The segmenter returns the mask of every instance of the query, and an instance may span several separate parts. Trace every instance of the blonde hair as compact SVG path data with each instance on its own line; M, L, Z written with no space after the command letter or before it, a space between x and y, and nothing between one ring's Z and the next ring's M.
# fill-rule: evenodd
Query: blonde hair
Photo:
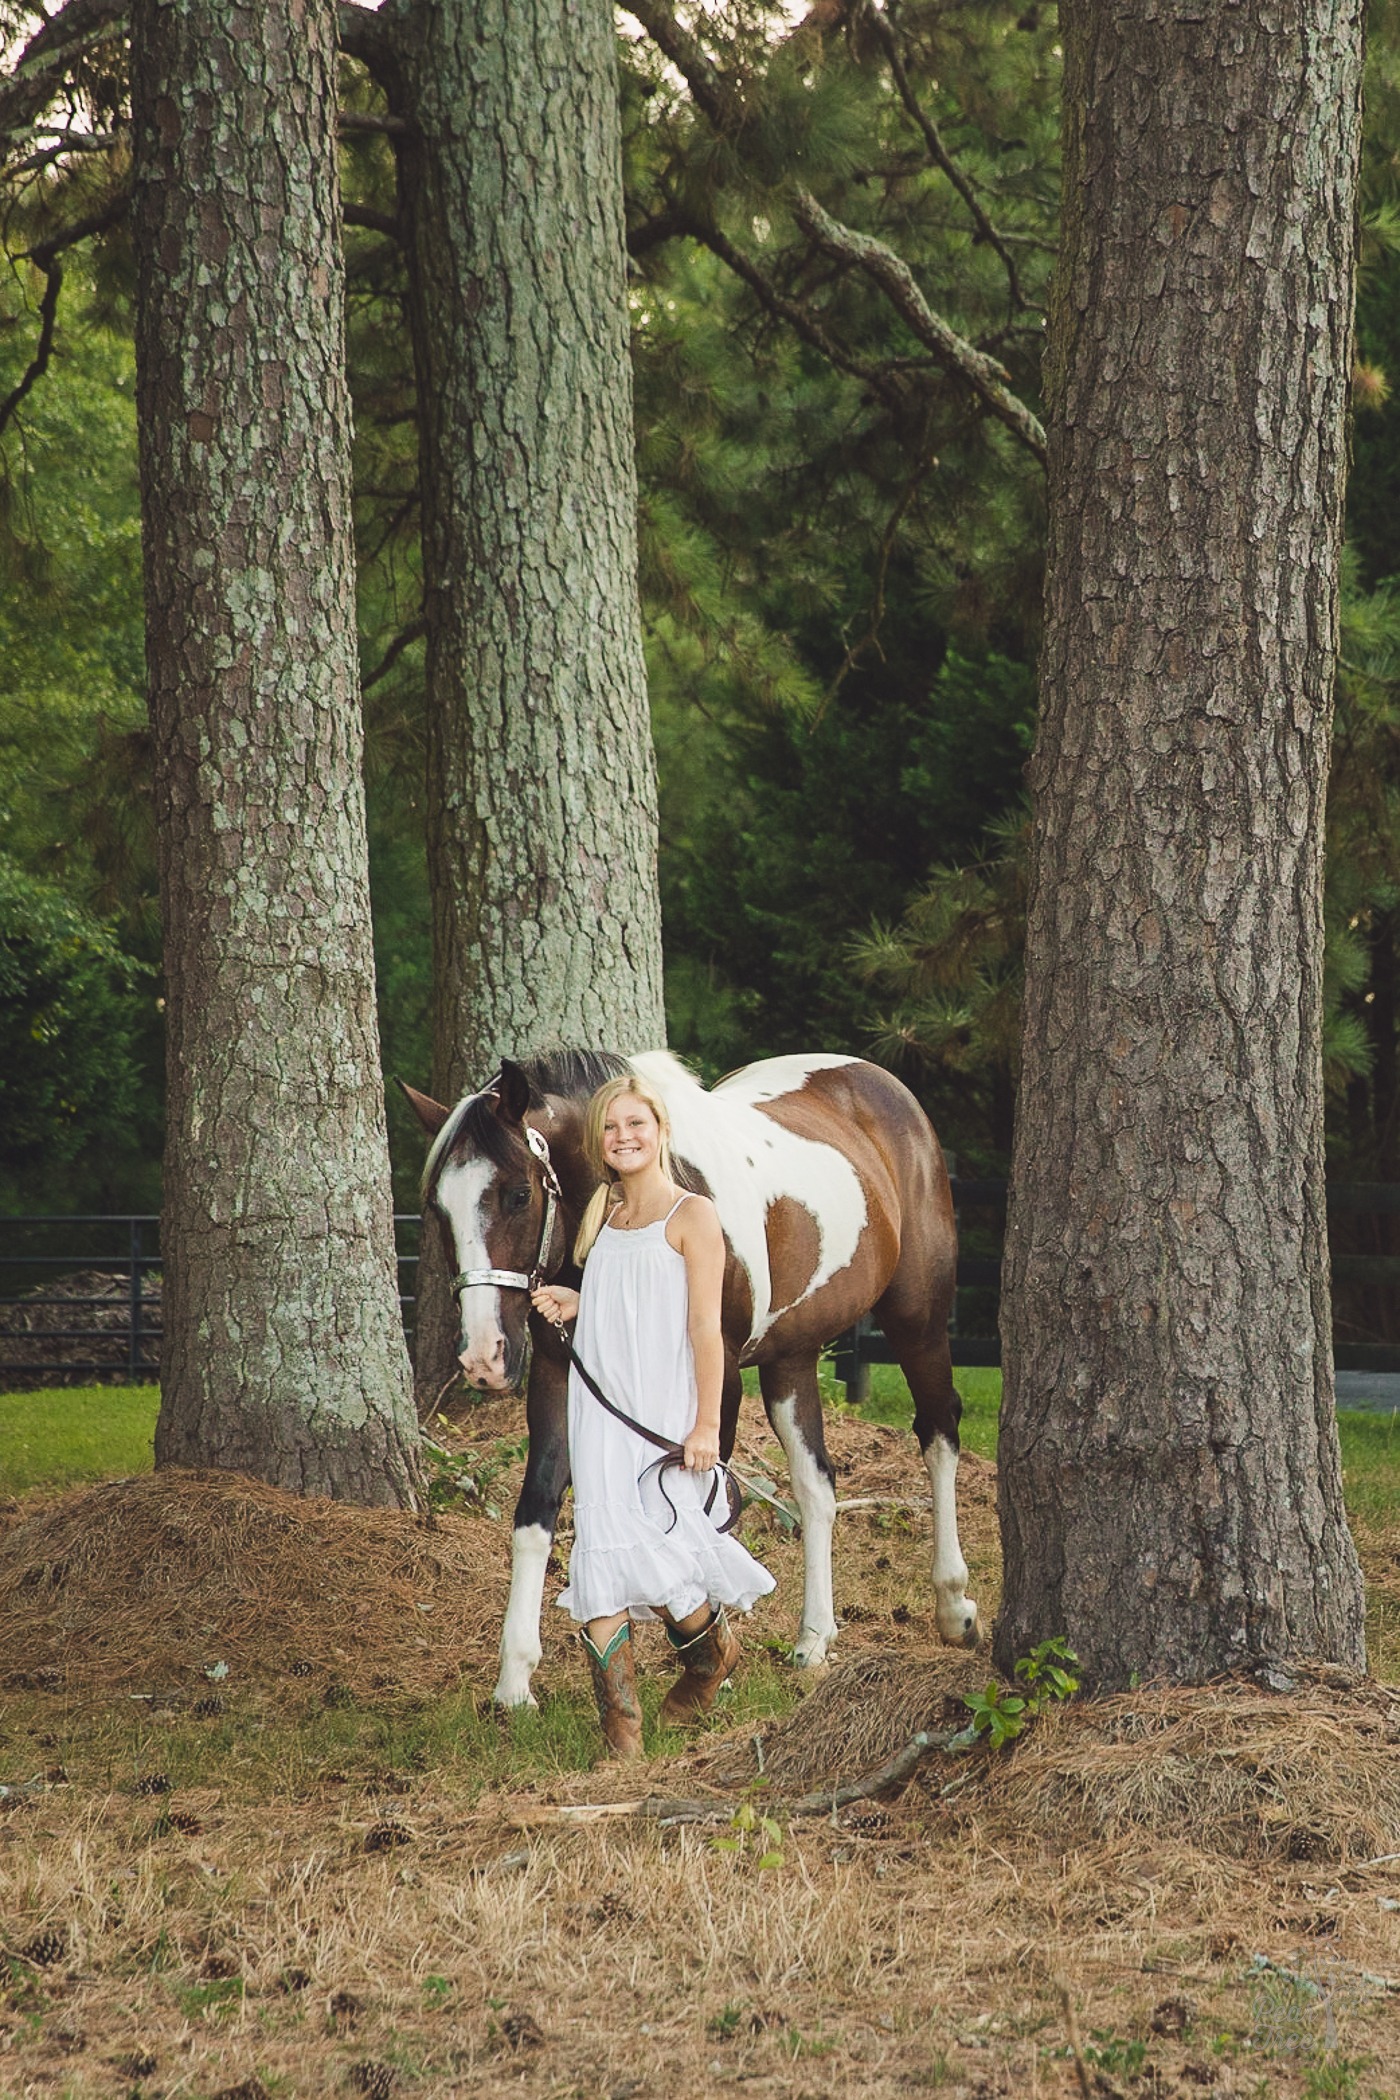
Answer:
M586 1207L574 1242L574 1260L582 1266L596 1241L621 1180L606 1164L603 1155L603 1130L609 1109L622 1097L633 1097L647 1107L656 1119L660 1134L658 1165L667 1180L675 1181L670 1150L671 1123L664 1103L654 1088L631 1071L606 1081L592 1096L586 1108L582 1140L585 1157L601 1181Z

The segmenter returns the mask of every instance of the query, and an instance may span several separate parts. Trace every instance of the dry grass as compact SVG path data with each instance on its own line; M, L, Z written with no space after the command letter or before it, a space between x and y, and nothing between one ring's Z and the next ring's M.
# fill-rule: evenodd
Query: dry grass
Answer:
M418 1689L441 1690L482 1669L494 1646L493 1616L504 1603L502 1545L492 1526L448 1515L429 1531L409 1516L295 1498L233 1474L171 1471L81 1489L35 1511L0 1538L0 1682L97 1690L193 1683L218 1659L243 1676L285 1673L297 1662L333 1672L357 1691L412 1682Z
M1284 1697L1247 1684L1136 1694L1055 1713L1007 1755L928 1763L902 1798L790 1824L779 1866L760 1872L754 1845L722 1853L702 1827L560 1820L561 1804L739 1788L763 1733L770 1810L814 1780L878 1758L985 1679L985 1661L935 1648L922 1513L879 1509L846 1518L838 1537L838 1600L848 1657L784 1718L710 1737L686 1757L628 1772L517 1770L516 1784L483 1791L489 1745L518 1733L471 1713L490 1686L505 1577L505 1526L465 1516L423 1533L406 1520L293 1504L243 1483L197 1477L113 1487L29 1511L0 1544L0 1674L61 1670L65 1690L10 1689L0 1706L0 1781L53 1780L0 1798L0 1940L11 1958L0 2000L0 2100L183 2100L389 2093L410 2100L525 2092L560 2100L699 2100L738 2083L759 2096L1083 2100L1060 1993L1070 1987L1090 2095L1362 2100L1400 2086L1400 1960L1400 1823L1395 1705L1385 1688L1309 1677ZM844 1495L918 1492L905 1438L844 1418L832 1424ZM751 1538L780 1574L779 1600L752 1626L750 1653L792 1628L799 1547L753 1516ZM965 1530L984 1610L996 1597L990 1466L968 1465ZM586 1707L562 1614L547 1614L544 1682L579 1726ZM236 1687L202 1752L189 1705L212 1655L230 1662ZM519 1426L495 1408L462 1431L477 1448ZM184 1709L130 1700L164 1670ZM356 1714L323 1710L330 1674L356 1692ZM289 1666L314 1663L317 1719ZM1395 1571L1362 1539L1382 1600ZM427 1700L463 1672L468 1698ZM773 1457L756 1431L744 1455L756 1467ZM137 1792L163 1772L173 1791Z

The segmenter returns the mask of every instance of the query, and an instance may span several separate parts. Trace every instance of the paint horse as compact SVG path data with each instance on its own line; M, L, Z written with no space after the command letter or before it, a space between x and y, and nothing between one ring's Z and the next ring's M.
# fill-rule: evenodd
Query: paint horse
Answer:
M928 1120L909 1090L883 1069L853 1057L826 1054L781 1056L744 1067L708 1091L668 1052L648 1052L627 1061L610 1053L565 1051L520 1064L505 1060L498 1078L449 1109L410 1088L403 1089L433 1141L423 1176L423 1208L443 1229L461 1309L460 1360L469 1384L497 1394L519 1386L528 1335L532 1344L526 1402L530 1452L514 1521L512 1579L495 1700L506 1707L531 1703L546 1566L569 1472L566 1436L567 1361L549 1324L531 1310L526 1283L532 1273L578 1286L571 1242L597 1178L582 1153L583 1111L598 1085L631 1069L653 1084L669 1111L676 1178L713 1198L727 1241L722 1308L724 1355L720 1445L726 1459L734 1444L744 1365L757 1365L766 1414L786 1453L804 1539L804 1594L795 1663L820 1666L837 1634L831 1574L836 1482L824 1438L816 1361L827 1341L872 1310L889 1338L913 1395L913 1421L931 1486L937 1627L945 1642L975 1645L979 1628L957 1532L955 1494L961 1403L953 1384L947 1327L957 1267L955 1221L944 1159Z

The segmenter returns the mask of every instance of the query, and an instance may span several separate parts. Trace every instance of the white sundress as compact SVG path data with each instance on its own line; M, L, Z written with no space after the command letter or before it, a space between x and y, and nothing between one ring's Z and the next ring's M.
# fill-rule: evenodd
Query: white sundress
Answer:
M571 1367L568 1392L568 1439L573 1487L574 1538L567 1585L556 1601L581 1623L627 1611L646 1620L662 1608L679 1619L708 1602L746 1610L775 1587L775 1578L731 1535L721 1535L703 1506L715 1476L668 1468L663 1484L676 1513L674 1520L654 1473L642 1480L659 1455L656 1448L607 1413ZM575 1337L579 1356L613 1403L675 1443L682 1443L695 1423L697 1389L688 1326L688 1285L684 1257L669 1243L665 1229L684 1195L664 1219L632 1231L603 1226L586 1263ZM721 1522L726 1506L722 1483L715 1510Z

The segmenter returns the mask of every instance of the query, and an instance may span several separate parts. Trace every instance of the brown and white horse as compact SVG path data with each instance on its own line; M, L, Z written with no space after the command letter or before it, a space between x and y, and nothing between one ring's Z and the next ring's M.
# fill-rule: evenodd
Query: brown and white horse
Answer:
M566 1051L518 1064L505 1060L498 1078L451 1109L404 1088L433 1142L423 1175L423 1206L442 1226L461 1304L460 1360L469 1383L492 1393L514 1389L524 1368L527 1329L532 1345L526 1403L530 1453L514 1521L512 1582L495 1697L504 1706L532 1703L545 1570L569 1470L566 1437L567 1363L548 1324L531 1312L523 1279L537 1269L577 1286L571 1240L596 1179L582 1152L582 1119L589 1097L607 1078L634 1069L660 1093L670 1116L677 1178L713 1197L728 1243L722 1314L725 1351L720 1450L727 1459L734 1443L744 1365L757 1365L765 1409L787 1457L804 1540L804 1599L794 1661L820 1665L835 1638L831 1553L836 1504L834 1472L825 1444L816 1365L823 1345L872 1310L892 1343L913 1395L913 1424L932 1488L936 1622L944 1641L973 1645L979 1628L957 1532L955 1488L961 1403L953 1385L947 1328L957 1265L954 1215L944 1160L928 1120L909 1090L883 1069L847 1055L788 1055L749 1065L708 1091L668 1052L651 1052L626 1060L609 1053ZM547 1160L557 1176L561 1200L553 1225L546 1207Z

